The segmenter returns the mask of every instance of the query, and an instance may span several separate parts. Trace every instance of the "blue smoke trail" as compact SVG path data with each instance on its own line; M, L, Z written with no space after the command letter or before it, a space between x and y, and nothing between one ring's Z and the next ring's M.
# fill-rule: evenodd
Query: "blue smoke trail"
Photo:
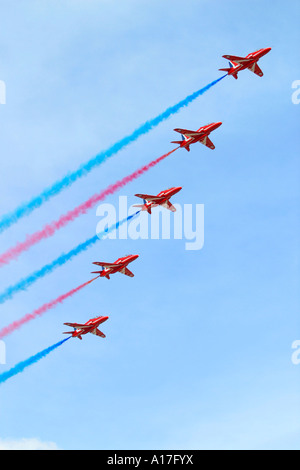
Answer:
M24 369L34 364L39 361L45 357L50 353L59 347L64 343L69 340L72 336L69 337L51 346L31 357L26 360L19 363L8 371L1 374L0 375L0 384L4 383L5 382L9 379L18 374L24 371Z
M169 108L155 118L146 122L130 135L122 139L84 164L79 167L76 171L69 173L62 179L43 191L40 195L21 205L17 209L10 213L3 216L0 220L0 234L23 217L28 215L33 211L41 206L45 202L54 196L58 194L64 189L68 187L80 178L86 175L92 170L103 163L109 158L128 145L136 140L141 136L147 133L153 128L157 126L172 115L176 113L182 108L188 105L198 97L203 94L225 77L228 75L226 74L203 88L193 93L177 104Z
M138 211L133 214L122 220L117 222L100 233L80 244L69 252L65 254L64 253L58 258L51 263L44 266L44 267L25 278L21 280L16 284L6 289L0 296L0 305L9 299L10 299L18 292L26 289L38 280L51 273L55 269L63 265L82 252L93 246L96 242L100 240L106 235L119 228L119 226L128 221L137 215L141 211Z

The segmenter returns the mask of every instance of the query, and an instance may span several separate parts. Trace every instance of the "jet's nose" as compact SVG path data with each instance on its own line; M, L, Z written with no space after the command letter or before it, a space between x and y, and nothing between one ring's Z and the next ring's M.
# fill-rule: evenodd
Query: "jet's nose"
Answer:
M132 255L131 259L133 260L131 261L137 260L135 259L139 258L139 255Z
M218 122L214 123L214 128L216 129L222 125L222 122Z
M175 187L174 189L175 193L176 193L182 190L182 187Z
M265 48L260 51L264 54L262 55L264 55L271 51L272 48L270 47L266 48Z

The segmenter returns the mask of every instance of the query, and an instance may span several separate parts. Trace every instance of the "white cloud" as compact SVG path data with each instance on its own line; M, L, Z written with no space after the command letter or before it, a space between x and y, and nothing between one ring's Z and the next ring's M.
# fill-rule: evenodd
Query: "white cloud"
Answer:
M53 442L43 442L36 438L23 438L18 440L4 439L0 439L0 450L58 450L57 445Z

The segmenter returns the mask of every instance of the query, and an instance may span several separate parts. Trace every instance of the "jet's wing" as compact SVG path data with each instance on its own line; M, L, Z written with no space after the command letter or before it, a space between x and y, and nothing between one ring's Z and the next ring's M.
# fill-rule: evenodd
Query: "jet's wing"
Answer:
M223 57L229 60L241 65L245 65L250 59L245 58L237 56L229 55L223 55Z
M177 128L173 130L179 133L188 137L194 137L199 136L200 132L190 130L186 129L183 129Z
M94 265L95 263L95 265L107 268L112 268L118 266L118 264L114 263L97 262L93 262Z
M258 67L257 63L256 63L252 64L252 65L248 67L248 69L257 75L261 77L263 76L263 73L259 66Z
M135 196L143 199L147 201L148 202L152 202L159 201L160 197L144 194L135 194Z
M210 140L208 136L205 136L204 138L200 140L201 143L211 149L215 149L215 147L211 140Z
M92 330L89 332L93 334L101 337L104 338L106 337L106 335L98 329L96 328Z
M86 329L90 328L90 325L81 324L75 323L65 323L63 324L77 329Z
M126 267L122 268L120 271L121 273L126 275L130 277L134 277L134 274Z
M176 212L176 208L169 202L171 201L166 201L166 202L162 204L162 208L163 207L173 212Z

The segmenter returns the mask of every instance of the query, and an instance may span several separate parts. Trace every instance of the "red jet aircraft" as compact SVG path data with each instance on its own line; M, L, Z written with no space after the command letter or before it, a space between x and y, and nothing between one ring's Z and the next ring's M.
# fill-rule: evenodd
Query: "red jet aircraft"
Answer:
M70 334L73 336L71 337L76 337L82 340L82 335L84 335L88 333L91 333L101 337L104 338L106 337L105 334L98 329L98 326L108 320L109 316L101 316L90 320L84 324L72 323L65 323L63 324L74 328L74 331L66 332L62 333L65 334Z
M209 138L210 133L219 127L223 123L220 122L209 124L200 128L196 131L193 131L185 129L178 128L173 130L182 134L182 141L174 141L170 143L175 143L180 145L180 147L186 148L187 151L190 151L190 145L197 142L200 142L206 146L211 149L215 149L215 146Z
M100 271L93 272L93 274L99 274L101 278L102 277L107 277L105 278L110 279L110 275L116 273L116 272L120 272L130 277L134 277L134 275L127 267L127 265L135 260L140 256L138 255L128 255L128 256L120 258L113 263L94 262L93 264L97 265L102 267L102 270Z
M144 205L136 205L133 207L139 207L143 211L147 211L150 215L152 208L162 205L161 206L173 212L176 212L176 208L172 205L170 201L169 201L171 197L180 191L183 187L174 187L167 190L162 191L156 196L149 195L145 194L135 194L135 196L144 199Z
M257 64L258 60L269 52L272 48L265 48L249 54L245 58L241 57L229 55L223 55L223 57L229 60L229 68L223 68L218 70L228 72L228 75L232 75L236 79L238 78L238 74L241 70L248 69L254 73L261 77L263 76L263 72Z

